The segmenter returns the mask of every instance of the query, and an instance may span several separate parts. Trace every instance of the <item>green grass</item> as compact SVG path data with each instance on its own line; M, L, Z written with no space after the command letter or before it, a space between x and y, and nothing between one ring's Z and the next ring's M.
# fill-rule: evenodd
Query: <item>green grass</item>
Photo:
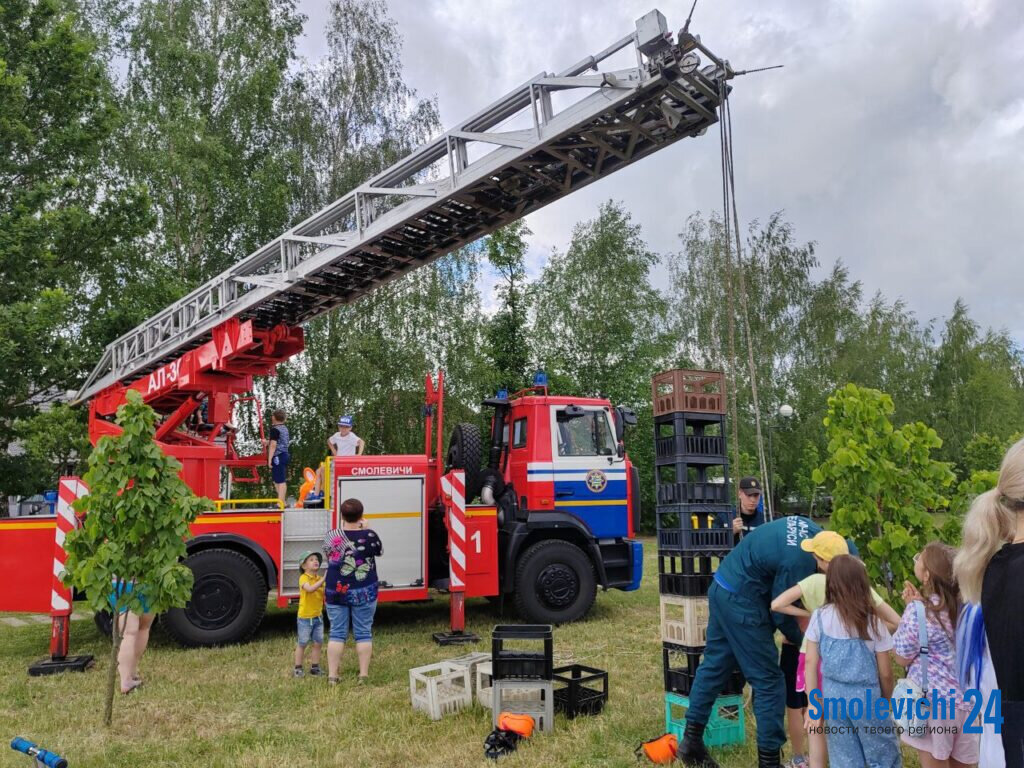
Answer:
M147 682L138 693L115 699L114 724L109 730L101 726L102 702L110 645L89 620L72 622L72 653L95 653L97 665L89 672L30 679L26 666L45 655L50 631L46 624L15 628L0 625L0 647L4 648L0 670L0 740L23 735L68 757L72 768L135 768L139 766L247 766L269 768L303 765L386 766L493 766L483 756L482 741L491 729L490 713L477 706L434 723L409 706L408 669L469 651L475 647L441 649L432 642L431 633L446 628L448 600L440 598L427 605L381 605L377 614L371 685L357 688L354 653L347 649L339 687L329 687L324 678L291 678L295 612L271 610L257 639L245 645L213 649L183 650L156 629L140 669ZM636 766L633 750L637 744L664 731L656 565L653 548L648 541L643 588L638 593L601 592L588 620L555 629L555 664L581 663L609 670L611 699L602 715L569 721L558 715L553 734L538 733L513 756L500 761L504 766ZM483 600L470 600L466 628L488 639L490 627L504 619ZM715 752L724 768L747 768L755 763L752 714L747 710L749 742L743 747ZM0 745L0 766L30 768L32 761ZM490 650L484 641L475 649Z

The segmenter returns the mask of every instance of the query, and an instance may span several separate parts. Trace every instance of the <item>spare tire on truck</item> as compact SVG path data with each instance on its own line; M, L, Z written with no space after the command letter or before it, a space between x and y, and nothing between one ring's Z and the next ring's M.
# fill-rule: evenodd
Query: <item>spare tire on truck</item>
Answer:
M450 438L446 462L447 470L458 469L464 470L466 487L465 500L467 505L479 495L482 480L481 471L482 441L479 428L473 424L461 423L455 426Z
M171 609L161 616L161 625L175 640L188 647L214 646L242 642L249 639L257 630L266 611L268 588L262 571L251 559L236 551L225 549L207 549L189 555L184 562L193 572L194 582L192 595L186 607Z
M531 623L554 624L568 623L582 618L590 609L596 597L596 578L590 558L577 546L564 540L550 539L533 543L518 559L515 572L514 596L517 609L522 618Z

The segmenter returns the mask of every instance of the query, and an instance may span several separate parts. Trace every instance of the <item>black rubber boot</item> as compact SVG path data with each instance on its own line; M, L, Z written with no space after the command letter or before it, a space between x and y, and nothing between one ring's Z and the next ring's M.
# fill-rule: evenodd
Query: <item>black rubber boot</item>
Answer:
M683 742L679 745L677 757L689 768L720 768L719 764L712 758L703 741L703 736L706 725L694 723L688 720L685 728Z
M758 768L781 768L781 749L767 749L758 747Z

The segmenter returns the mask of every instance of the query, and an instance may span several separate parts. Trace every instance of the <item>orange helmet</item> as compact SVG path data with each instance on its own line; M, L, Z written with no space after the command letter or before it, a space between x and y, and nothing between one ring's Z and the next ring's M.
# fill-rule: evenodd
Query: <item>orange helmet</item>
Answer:
M638 756L642 755L647 757L652 762L658 764L666 764L670 763L675 759L678 748L678 738L673 734L667 733L660 737L643 743L636 750Z
M499 713L498 724L499 729L513 732L523 738L528 738L531 736L535 726L535 721L531 715L508 712Z

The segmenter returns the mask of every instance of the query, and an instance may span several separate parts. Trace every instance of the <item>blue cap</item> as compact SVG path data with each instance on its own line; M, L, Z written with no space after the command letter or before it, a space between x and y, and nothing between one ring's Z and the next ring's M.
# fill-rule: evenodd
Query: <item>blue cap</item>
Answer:
M340 417L338 422L338 426L342 426L351 427L353 423L353 419L351 415L345 415Z

